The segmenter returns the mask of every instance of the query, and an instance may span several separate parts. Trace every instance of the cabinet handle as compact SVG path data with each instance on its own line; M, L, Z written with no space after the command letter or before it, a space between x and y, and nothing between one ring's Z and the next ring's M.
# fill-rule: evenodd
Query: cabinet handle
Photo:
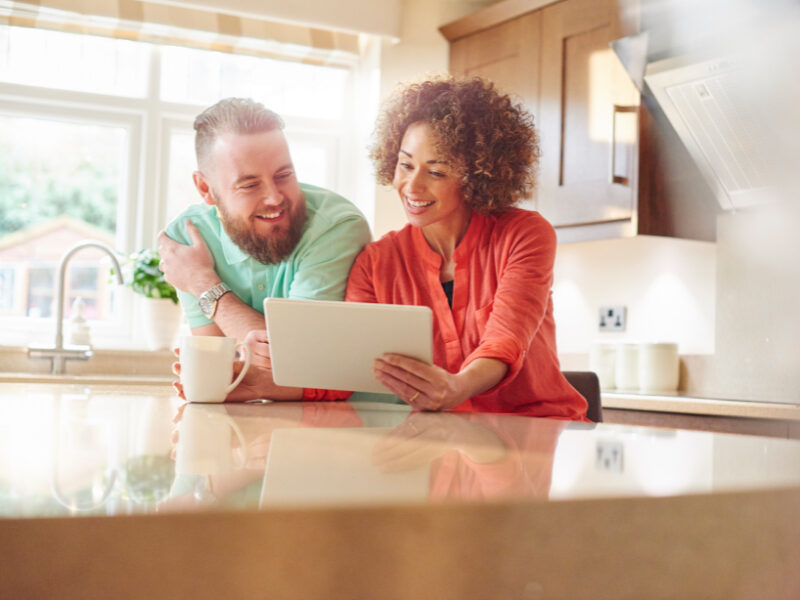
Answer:
M630 178L628 173L621 174L617 174L616 168L617 132L617 115L621 113L631 113L636 115L639 107L636 105L621 105L613 104L612 131L612 135L610 149L610 182L627 186L630 184ZM626 166L630 169L630 163ZM632 161L626 161L629 163Z

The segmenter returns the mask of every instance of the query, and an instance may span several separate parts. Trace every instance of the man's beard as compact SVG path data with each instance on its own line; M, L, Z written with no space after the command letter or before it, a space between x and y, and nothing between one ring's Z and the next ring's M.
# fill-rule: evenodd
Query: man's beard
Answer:
M304 201L289 203L286 210L289 210L289 225L288 229L275 230L272 235L264 236L257 235L252 224L246 220L234 218L229 214L221 203L217 203L223 228L234 243L241 249L255 259L265 265L277 264L285 260L292 252L301 238L307 219Z

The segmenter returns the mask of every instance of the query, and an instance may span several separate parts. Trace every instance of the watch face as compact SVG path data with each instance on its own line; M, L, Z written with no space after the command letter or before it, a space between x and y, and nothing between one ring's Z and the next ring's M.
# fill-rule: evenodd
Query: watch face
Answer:
M211 315L213 308L214 303L204 296L201 296L198 300L198 304L201 311L208 317Z

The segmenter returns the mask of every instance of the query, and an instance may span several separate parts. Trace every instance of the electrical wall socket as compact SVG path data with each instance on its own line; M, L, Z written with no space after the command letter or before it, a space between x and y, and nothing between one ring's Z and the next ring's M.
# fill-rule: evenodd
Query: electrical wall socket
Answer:
M626 306L601 306L598 312L598 327L599 331L603 331L624 332L626 328Z
M624 447L622 443L617 441L603 440L597 440L595 466L597 470L621 473L624 471Z

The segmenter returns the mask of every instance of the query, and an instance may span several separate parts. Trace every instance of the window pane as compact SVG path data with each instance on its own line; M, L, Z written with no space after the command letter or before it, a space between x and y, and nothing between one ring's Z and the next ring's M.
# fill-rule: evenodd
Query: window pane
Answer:
M168 167L168 179L166 221L169 222L185 208L191 204L202 201L192 182L192 174L196 169L196 165L194 145L194 132L173 131L170 136L170 143ZM166 224L161 224L162 228Z
M96 293L97 291L98 267L79 266L75 265L71 269L70 287L73 292L80 291L88 291Z
M52 303L55 296L55 270L63 254L77 242L89 239L115 246L118 205L123 199L128 133L124 128L31 118L0 116L0 263L15 270L18 276L10 281L10 296L24 298L11 312L20 316L49 317L52 313ZM68 281L76 295L98 296L98 261L105 255L96 250L81 250L78 261L72 263ZM107 314L107 299L103 307L94 307L87 301L87 317L96 314ZM27 285L27 290L13 290L15 285Z
M163 100L197 105L208 106L225 97L249 97L261 102L267 107L284 116L297 116L324 119L339 119L343 117L345 93L350 73L344 69L230 54L186 48L168 46L162 48L161 94Z
M54 278L55 269L50 267L32 267L29 271L29 288L33 290L44 289L49 290L53 289L55 282L55 276Z
M113 236L116 229L117 206L122 186L128 134L124 128L63 122L52 120L0 116L0 237L27 227L45 222L61 215L68 215L94 226Z
M31 267L29 270L29 280L27 298L27 308L25 314L31 317L39 317L46 318L50 316L52 312L52 305L55 292L55 267Z
M13 269L9 268L0 268L0 313L8 313L12 311L14 303L14 285L15 273Z
M295 167L296 174L299 181L331 189L333 183L329 167L329 150L318 140L310 140L294 137L290 134L287 134L292 160Z
M147 90L147 81L149 48L147 44L96 36L58 32L31 28L0 25L0 81L51 88L133 97L144 97Z

